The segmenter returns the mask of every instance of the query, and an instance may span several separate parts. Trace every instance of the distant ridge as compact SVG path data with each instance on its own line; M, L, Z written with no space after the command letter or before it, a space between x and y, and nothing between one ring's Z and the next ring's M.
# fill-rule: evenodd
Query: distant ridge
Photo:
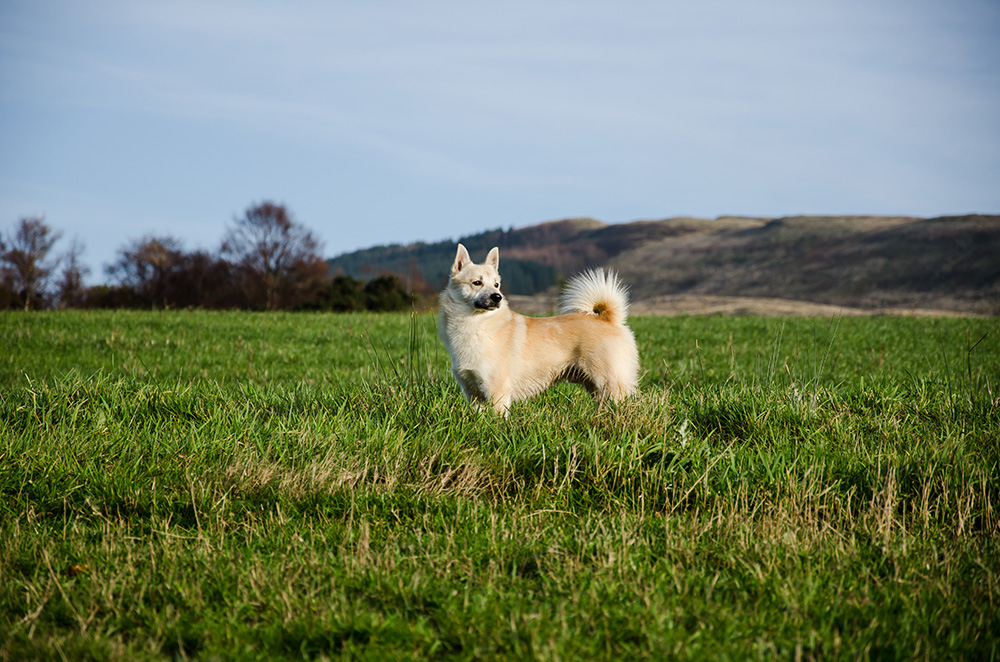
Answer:
M501 267L507 292L516 295L552 294L562 279L588 267L605 266L618 270L631 289L634 302L650 302L672 296L733 297L767 300L784 299L875 311L887 308L935 309L966 314L1000 315L1000 215L966 215L929 218L874 216L796 216L776 218L725 216L712 219L681 217L610 225L591 218L566 219L513 230L494 230L459 238L479 261L494 244L501 248ZM413 288L432 293L444 286L457 242L448 241L382 246L337 256L329 261L333 271L367 279L386 272L397 274Z

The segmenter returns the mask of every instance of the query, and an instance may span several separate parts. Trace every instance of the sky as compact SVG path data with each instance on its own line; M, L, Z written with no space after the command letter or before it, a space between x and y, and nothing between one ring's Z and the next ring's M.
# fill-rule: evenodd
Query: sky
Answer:
M667 0L343 1L244 1L0 0L0 232L10 232L21 217L40 216L65 236L57 250L79 238L92 281L105 282L104 267L128 241L148 235L178 237L186 249L216 250L227 227L250 206L265 199L283 204L322 240L326 257L379 244L446 240L488 229L518 227L583 215L613 223L681 216L836 214L934 215L1000 212L1000 3L995 0L702 0L681 3Z

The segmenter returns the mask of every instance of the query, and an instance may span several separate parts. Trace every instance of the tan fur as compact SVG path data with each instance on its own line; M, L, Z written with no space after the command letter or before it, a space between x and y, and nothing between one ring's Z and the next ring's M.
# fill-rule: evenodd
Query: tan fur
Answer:
M580 311L547 318L531 318L511 311L500 291L497 248L492 249L483 264L473 264L465 247L459 244L448 285L441 295L440 334L451 356L452 370L466 398L477 405L488 405L505 416L511 403L535 396L561 380L581 384L601 402L607 397L616 400L634 393L637 387L639 363L634 337L625 322L627 314L627 295L613 274L606 278L602 271L580 275L568 284L571 305Z

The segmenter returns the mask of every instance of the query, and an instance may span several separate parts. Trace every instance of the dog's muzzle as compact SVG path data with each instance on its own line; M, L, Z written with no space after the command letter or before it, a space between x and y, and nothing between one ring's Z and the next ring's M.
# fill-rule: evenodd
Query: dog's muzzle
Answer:
M499 307L503 297L499 292L494 292L494 293L480 297L475 302L475 308L483 310L492 310Z

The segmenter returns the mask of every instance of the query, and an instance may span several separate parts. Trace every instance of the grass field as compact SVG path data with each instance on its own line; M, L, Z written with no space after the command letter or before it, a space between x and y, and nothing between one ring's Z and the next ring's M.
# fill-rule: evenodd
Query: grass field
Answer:
M1000 322L996 319L641 317L632 319L643 363L642 395L600 413L582 390L562 387L514 408L508 421L472 410L461 400L431 316L268 314L185 312L0 313L0 659L819 659L1000 659Z

